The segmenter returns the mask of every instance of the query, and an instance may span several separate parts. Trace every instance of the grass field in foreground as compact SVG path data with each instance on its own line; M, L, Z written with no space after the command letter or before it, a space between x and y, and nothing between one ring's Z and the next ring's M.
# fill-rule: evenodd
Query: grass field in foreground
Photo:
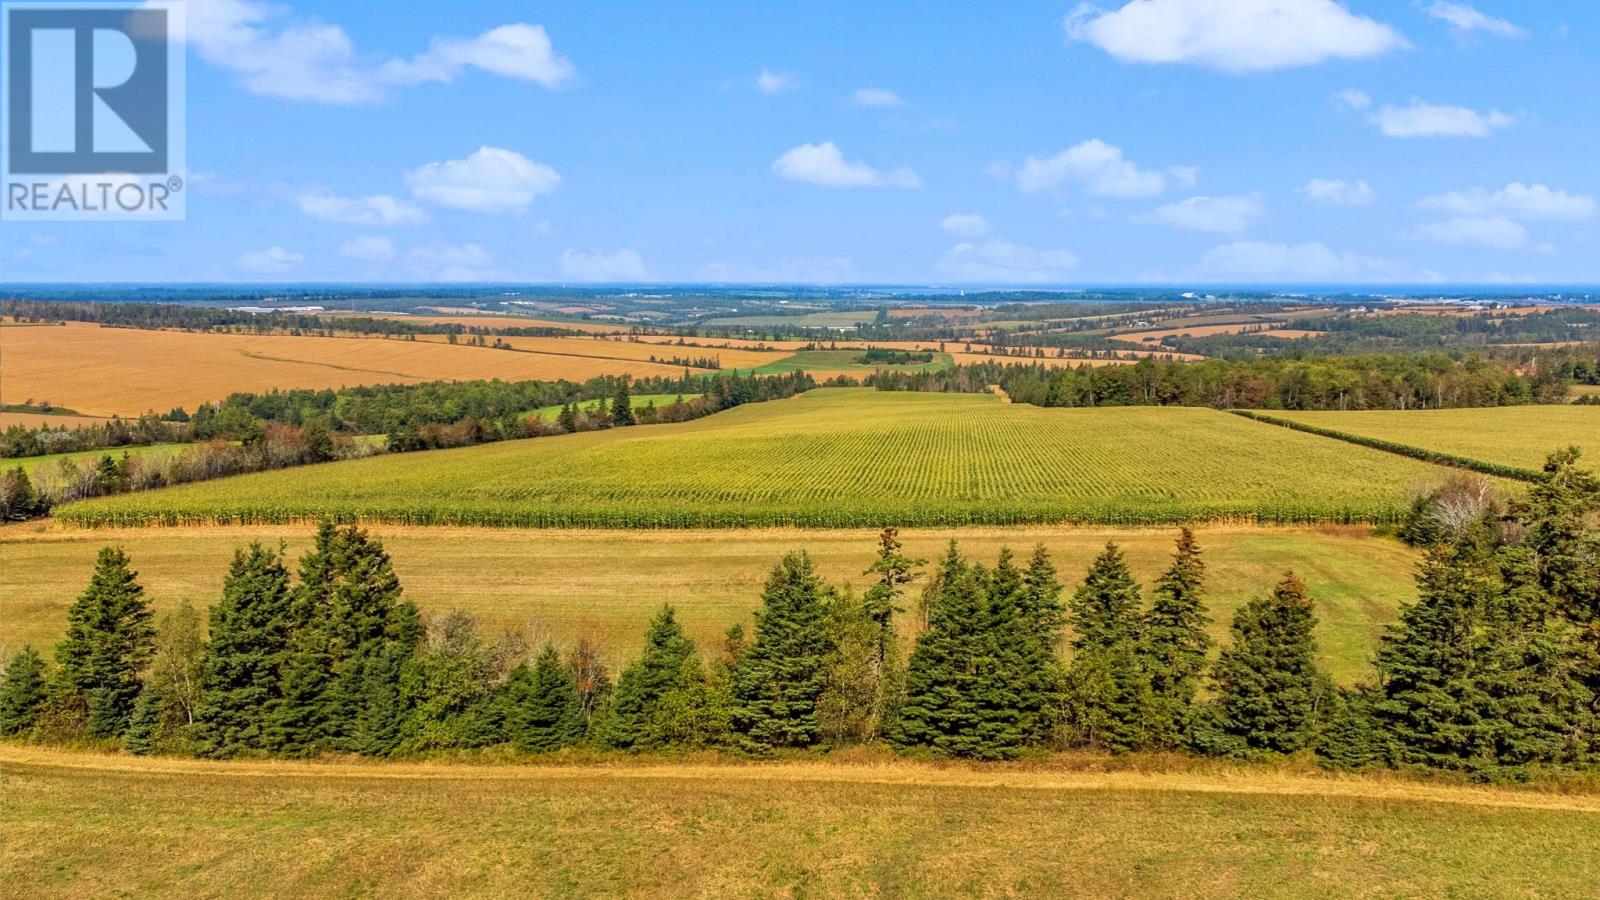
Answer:
M1539 469L1549 452L1574 444L1585 450L1585 462L1591 469L1600 465L1600 406L1534 405L1470 409L1332 412L1270 411L1270 415L1312 425L1494 463Z
M673 602L690 634L709 649L736 620L749 626L766 573L789 549L806 548L828 580L864 589L877 541L872 531L538 531L377 525L371 530L384 541L408 595L427 612L466 608L490 630L536 626L563 644L586 634L604 639L615 662L632 656L641 644L647 619L662 602ZM1377 636L1402 602L1415 598L1411 577L1416 554L1395 540L1371 537L1363 528L1203 528L1198 533L1208 561L1214 636L1222 641L1234 609L1267 590L1290 567L1307 579L1317 609L1320 659L1333 676L1346 683L1364 675ZM64 633L67 608L86 586L98 548L110 542L125 547L158 612L188 601L203 609L217 599L231 552L254 539L286 543L292 559L310 547L312 528L305 526L222 526L84 531L25 524L0 529L0 639L11 653L27 642L46 649ZM907 552L933 561L953 535L971 557L991 563L1003 544L1024 555L1040 541L1048 547L1069 590L1076 588L1093 556L1112 538L1122 546L1136 575L1148 586L1169 562L1174 534L1170 529L1124 530L1031 527L903 531Z
M1078 765L940 766L865 756L858 762L720 763L711 760L618 762L596 765L335 764L153 760L3 746L0 751L6 881L31 897L127 895L328 896L1130 896L1217 897L1595 896L1600 890L1600 797L1428 785L1403 781L1213 767L1178 773L1104 772Z
M1126 525L1231 519L1277 522L1387 521L1400 515L1408 489L1440 479L1439 467L1207 409L1187 408L1050 409L1003 403L989 395L886 393L863 389L824 389L786 400L748 405L693 422L569 435L305 467L74 504L57 509L57 516L81 524L176 524L186 522L283 522L332 514L399 523L567 527L838 527L1087 522Z

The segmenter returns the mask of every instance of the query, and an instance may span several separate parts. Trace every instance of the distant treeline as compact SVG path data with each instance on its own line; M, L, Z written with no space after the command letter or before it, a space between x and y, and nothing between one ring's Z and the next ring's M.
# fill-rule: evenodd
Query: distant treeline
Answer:
M394 757L492 746L539 753L584 744L634 752L714 748L755 755L883 742L912 755L1010 760L1033 748L1187 752L1252 760L1311 755L1328 767L1443 769L1485 780L1521 780L1541 772L1594 771L1600 760L1600 570L1595 569L1600 483L1571 450L1553 455L1526 499L1507 508L1485 493L1469 508L1441 496L1417 579L1418 597L1380 637L1370 678L1353 688L1337 688L1316 663L1316 614L1308 585L1292 573L1236 611L1226 646L1213 656L1204 557L1192 533L1182 530L1170 565L1148 592L1135 580L1120 549L1109 543L1069 597L1042 545L1023 562L1004 549L992 566L967 559L953 541L929 577L886 528L863 594L826 583L804 551L786 555L768 575L751 634L736 623L706 658L665 605L650 622L641 653L613 680L602 644L582 636L565 651L514 632L487 641L465 612L426 618L407 600L382 544L357 527L323 523L293 582L282 552L257 543L235 553L203 638L197 611L184 604L157 626L127 554L108 546L75 604L51 666L31 647L10 658L0 681L0 733L43 742L120 744L134 754L306 756L330 752Z
M205 306L136 302L111 303L7 300L0 302L0 316L16 317L18 321L35 323L90 322L119 327L203 331L245 331L261 333L285 332L298 335L326 335L350 333L404 336L425 335L492 335L526 337L568 336L574 331L553 326L495 327L342 314L336 316L287 312L255 313Z
M1133 364L1074 368L1029 364L979 363L934 372L874 374L869 381L881 390L982 392L997 384L1013 401L1055 407L1166 405L1226 408L1310 410L1453 408L1558 402L1566 395L1567 380L1557 368L1523 375L1508 361L1472 355L1459 358L1439 353L1432 354L1218 360L1174 362L1145 359Z
M1297 354L1350 354L1483 348L1501 345L1553 343L1572 341L1600 341L1600 310L1571 306L1530 314L1509 314L1504 311L1486 311L1455 315L1400 313L1389 315L1339 315L1289 322L1288 328L1323 332L1312 337L1289 339L1250 334L1173 337L1163 341L1169 347L1206 356L1226 357L1267 352Z

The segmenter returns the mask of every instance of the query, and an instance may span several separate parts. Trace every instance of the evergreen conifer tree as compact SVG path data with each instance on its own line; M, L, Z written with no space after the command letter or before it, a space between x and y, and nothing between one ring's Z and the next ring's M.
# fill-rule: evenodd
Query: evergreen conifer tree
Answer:
M1142 664L1150 685L1150 698L1146 718L1146 741L1154 747L1174 748L1182 744L1211 641L1205 629L1210 621L1204 610L1203 587L1205 566L1191 529L1181 529L1173 562L1157 583L1150 608L1143 618L1139 647Z
M513 671L505 690L505 725L507 738L520 749L537 752L550 751L575 744L582 738L584 725L577 683L571 669L563 664L553 644L547 644L532 667L524 664Z
M47 699L44 658L30 646L26 646L7 662L0 680L0 735L11 736L23 733L31 729L41 713Z
M1205 710L1195 736L1198 747L1209 752L1243 756L1294 752L1308 745L1315 733L1317 704L1325 682L1315 666L1313 633L1316 622L1305 583L1290 572L1266 597L1252 600L1238 611L1231 625L1231 641L1220 657L1212 673L1216 699Z
M127 555L119 548L101 548L89 586L69 610L67 633L56 649L58 667L56 679L66 703L77 697L86 710L88 732L95 737L119 737L125 731L141 688L140 674L154 653L154 631L150 621L151 614Z
M929 607L927 629L919 635L907 666L904 696L890 740L902 747L926 747L937 754L992 759L1015 757L1026 737L1012 667L1002 657L990 595L990 577L982 568L966 563L953 540L932 583L936 588Z
M1093 561L1083 584L1075 593L1069 605L1074 654L1067 676L1071 727L1078 742L1122 751L1144 747L1146 711L1150 703L1150 690L1139 653L1140 590L1120 550L1112 543Z
M594 729L601 744L620 749L642 749L648 745L650 722L662 697L678 683L686 660L695 654L694 645L683 631L670 605L664 605L652 619L646 635L645 648L639 659L622 672L610 700L595 720Z
M613 425L621 427L635 424L635 417L632 406L629 378L621 375L617 380L617 386L611 403L611 420Z
M391 685L397 664L413 652L421 637L421 620L413 604L401 598L402 589L383 546L354 525L339 527L323 521L311 549L300 561L300 581L289 610L294 632L281 668L281 700L271 718L269 744L291 755L320 748L359 751L372 745L371 732L357 736L358 722L376 722L375 710L363 711L366 704L391 705L394 699Z
M209 609L210 623L203 680L203 698L197 716L203 753L224 758L244 751L265 749L265 730L281 697L280 667L291 637L289 573L279 553L255 543L235 553L224 581L220 600Z
M829 661L833 652L828 625L829 605L834 593L817 574L810 556L803 552L789 553L771 572L764 587L761 607L756 613L755 639L743 654L734 678L734 693L739 705L734 725L752 748L807 747L820 741L816 704L827 683Z

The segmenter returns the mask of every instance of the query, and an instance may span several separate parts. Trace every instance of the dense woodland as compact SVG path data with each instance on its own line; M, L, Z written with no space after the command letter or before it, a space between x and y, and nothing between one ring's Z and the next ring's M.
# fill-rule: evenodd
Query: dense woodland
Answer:
M750 754L884 742L909 753L990 760L1069 746L1117 752L1161 750L1258 759L1310 753L1329 767L1445 769L1495 781L1600 765L1600 481L1569 450L1553 455L1525 501L1432 497L1411 527L1428 548L1417 577L1418 595L1381 638L1370 678L1353 688L1335 687L1315 664L1316 614L1305 583L1292 573L1236 613L1227 644L1215 653L1207 636L1205 556L1190 532L1181 532L1170 567L1148 592L1135 581L1116 545L1108 545L1070 595L1042 547L1021 561L1005 550L992 565L966 559L954 542L933 567L905 556L893 529L885 530L863 594L824 583L803 551L788 555L770 571L751 631L735 623L717 648L697 648L665 606L651 620L642 652L613 676L606 648L590 639L534 647L519 633L486 638L465 613L424 617L407 599L381 544L357 527L323 523L293 578L282 553L257 543L236 553L205 629L191 606L155 621L129 557L105 547L50 662L30 647L9 658L0 681L0 733L39 742L120 744L134 753L299 756L331 752L391 756L502 746L535 753L584 744L633 752L711 748Z
M1250 409L1336 410L1477 407L1560 401L1565 397L1568 381L1555 366L1524 374L1508 361L1472 355L1459 358L1442 354L1288 358L1170 362L1147 359L1128 365L1068 368L1034 363L982 363L923 373L876 373L870 382L882 390L983 392L998 384L1014 401L1056 407L1163 405Z

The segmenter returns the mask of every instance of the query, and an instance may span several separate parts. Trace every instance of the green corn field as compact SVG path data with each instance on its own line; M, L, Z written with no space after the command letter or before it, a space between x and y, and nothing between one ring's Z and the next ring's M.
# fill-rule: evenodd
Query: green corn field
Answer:
M291 522L326 516L393 523L590 528L959 526L1058 523L1133 525L1231 521L1270 523L1387 523L1401 516L1409 488L1438 482L1445 470L1423 462L1202 408L1048 409L1008 404L986 395L881 393L864 389L823 389L790 400L748 405L691 423L603 431L326 464L82 502L57 509L59 518L82 526Z

